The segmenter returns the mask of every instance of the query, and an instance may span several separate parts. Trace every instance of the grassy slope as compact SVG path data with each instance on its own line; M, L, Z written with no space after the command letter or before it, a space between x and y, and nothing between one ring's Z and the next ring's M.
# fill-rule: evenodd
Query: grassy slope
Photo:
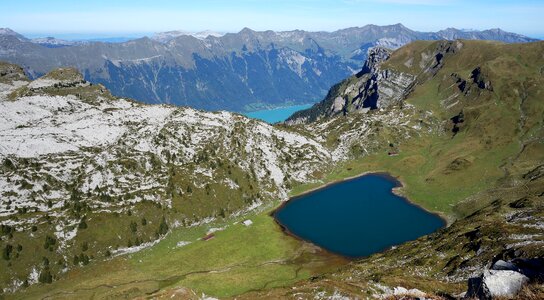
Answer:
M393 172L403 176L410 188L407 193L414 201L419 202L428 208L451 213L453 206L470 195L501 183L496 180L510 173L505 167L517 154L528 141L527 134L529 130L542 129L544 110L540 88L543 82L541 71L544 58L536 53L542 53L544 43L537 43L522 45L510 45L487 42L473 42L465 41L463 49L458 53L446 58L444 66L440 72L426 84L418 86L407 101L421 108L432 108L434 113L446 119L454 116L463 110L465 117L460 133L454 136L450 132L444 136L408 142L401 150L402 155L394 159L392 163L386 163ZM442 100L459 91L449 75L456 73L468 81L471 71L480 67L493 86L493 91L479 89L472 86L469 95L461 95L455 100ZM516 91L526 90L528 84L527 97L524 101ZM529 126L523 126L519 116L527 116ZM466 164L459 166L453 162L457 159L467 160ZM543 161L543 155L534 153L536 161ZM531 140L530 143L542 143L542 134L539 140ZM405 59L400 55L396 55L397 62ZM368 163L381 165L379 159ZM460 217L463 211L457 210ZM528 171L528 168L516 171ZM394 64L396 60L388 62Z
M411 139L401 144L399 156L389 157L385 146L382 152L348 162L328 176L332 180L366 171L386 171L400 178L405 185L403 192L413 201L428 209L446 214L450 220L459 220L440 232L349 265L317 282L304 281L289 289L281 289L244 295L248 299L256 297L309 297L319 291L326 291L332 294L340 291L348 297L370 296L377 287L368 283L373 281L392 286L401 286L439 293L459 293L466 289L465 277L472 268L480 269L494 259L510 259L514 257L542 257L544 253L539 243L517 246L517 251L509 250L516 242L515 237L539 232L534 226L543 218L544 176L529 182L521 176L544 163L544 112L542 71L544 66L543 43L512 45L487 42L464 42L463 50L446 58L444 66L436 76L423 84L418 85L406 101L422 109L430 109L444 121L445 132ZM437 42L416 42L397 51L385 66L417 75L418 58L421 52L431 53ZM493 86L492 91L471 87L470 94L457 96L458 103L448 97L460 91L450 75L455 72L468 81L475 67L480 67ZM459 133L453 136L449 119L464 111L465 120ZM531 216L532 225L520 224L509 219L510 215ZM403 64L411 57L415 57L412 69ZM448 281L441 279L450 276Z
M413 201L430 210L441 212L453 218L463 216L464 212L461 207L455 207L461 200L500 183L499 179L509 173L505 166L512 164L512 158L516 157L525 143L529 146L524 153L531 151L532 163L544 160L544 154L537 152L542 146L542 129L544 110L541 91L543 80L540 72L544 59L536 53L542 53L544 42L522 45L510 45L487 42L464 41L463 49L457 53L445 58L445 64L437 75L423 84L418 85L406 101L421 109L433 111L434 115L443 120L446 129L442 134L425 135L405 141L399 147L399 156L389 157L386 146L381 152L352 161L332 175L331 180L367 171L386 171L400 178L406 186L405 193ZM436 47L437 42L416 42L397 51L384 67L418 75L419 53L429 52ZM468 80L471 71L480 66L493 85L493 92L472 87L470 95L459 95L455 100L445 101L453 94L460 92L449 74L456 73ZM451 125L449 119L461 111L465 112L465 120L459 133L454 136L448 129ZM403 63L412 57L416 58L411 69ZM528 171L535 164L530 164L515 172ZM519 119L522 115L526 116L524 127ZM526 94L526 101L519 96L523 90Z
M156 246L131 255L117 257L110 260L68 272L65 277L48 285L38 285L32 286L24 292L13 296L31 299L48 295L91 298L89 297L131 297L158 291L158 290L178 286L189 287L197 291L220 297L235 295L262 288L288 285L340 264L342 260L322 252L314 246L297 241L284 234L267 213L266 212L248 217L255 223L248 227L235 222L242 219L203 225L188 229L182 228L176 229ZM209 228L217 228L227 226L225 230L216 232L216 237L208 241L200 241ZM187 241L192 243L182 247L175 247L179 241Z

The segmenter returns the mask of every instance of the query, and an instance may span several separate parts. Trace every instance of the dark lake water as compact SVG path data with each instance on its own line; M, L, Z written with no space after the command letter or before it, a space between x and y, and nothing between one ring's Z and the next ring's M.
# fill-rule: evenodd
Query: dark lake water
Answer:
M369 174L350 180L341 182L293 199L277 210L274 215L277 221L293 234L332 252L349 257L358 257L367 256L403 242L416 239L424 235L431 233L444 226L445 222L439 217L411 204L407 200L392 193L392 188L401 185L395 179L384 174Z

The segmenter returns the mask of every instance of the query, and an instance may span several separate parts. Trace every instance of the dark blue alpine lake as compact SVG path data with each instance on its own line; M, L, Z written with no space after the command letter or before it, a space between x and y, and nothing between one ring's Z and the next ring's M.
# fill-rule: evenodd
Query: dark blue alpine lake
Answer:
M396 179L384 174L369 174L357 178L337 183L290 200L274 213L276 220L292 234L317 245L334 253L349 257L363 257L386 249L391 246L415 239L435 231L445 225L444 221L436 215L430 213L410 203L404 198L393 194L392 188L401 185Z

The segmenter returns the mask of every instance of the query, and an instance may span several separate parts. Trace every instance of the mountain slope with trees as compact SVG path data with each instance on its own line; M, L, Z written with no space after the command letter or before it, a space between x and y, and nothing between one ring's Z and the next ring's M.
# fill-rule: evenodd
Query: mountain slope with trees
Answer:
M468 39L486 39L510 42L530 42L534 39L497 29L467 32L454 29L450 29L434 33L413 31L400 24L385 26L369 25L344 29L332 32L309 32L300 30L280 32L268 31L256 31L246 28L237 33L229 33L222 36L210 35L205 38L177 34L168 39L159 38L169 33L158 34L156 38L145 37L121 43L81 42L70 44L57 40L30 40L8 29L0 30L0 59L23 66L30 78L35 79L59 67L77 67L87 81L104 84L115 96L128 97L148 103L174 104L209 110L247 111L296 104L312 103L323 97L331 85L356 72L365 61L368 48L378 46L395 49L415 40Z

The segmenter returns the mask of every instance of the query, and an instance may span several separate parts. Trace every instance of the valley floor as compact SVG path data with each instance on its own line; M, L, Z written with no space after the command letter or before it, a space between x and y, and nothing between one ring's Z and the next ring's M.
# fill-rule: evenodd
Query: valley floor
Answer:
M10 296L33 299L54 297L83 298L129 298L151 295L169 298L176 295L185 298L197 298L203 295L222 298L240 295L266 297L267 293L282 295L297 282L302 282L304 286L330 273L335 274L354 265L343 258L326 252L317 247L284 234L270 214L280 203L276 201L252 215L218 221L189 228L177 228L156 245L136 253L120 256L82 268L71 270L59 280L47 285L34 285L23 291ZM463 204L455 205L468 196L480 194L477 202L484 207L492 202L493 196L484 193L501 176L500 169L495 178L489 176L476 181L478 172L465 172L455 181L451 181L455 176L447 176L451 184L445 186L439 183L446 178L438 174L435 178L439 184L429 184L417 165L434 165L438 163L419 153L415 144L407 143L402 146L401 154L393 157L383 153L341 163L325 175L322 182L295 186L289 196L296 196L334 182L343 180L369 172L388 172L403 182L403 187L395 191L406 196L414 203L430 211L441 214L451 226L453 221L463 216ZM441 290L450 294L457 294L466 290L465 278L445 282L425 276L408 279L394 272L383 280L394 285ZM374 285L369 281L361 281L363 290L380 292L379 285ZM416 145L433 145L438 148L440 141L420 138ZM370 268L376 268L383 259L373 257L365 262ZM386 258L395 260L405 256L394 251ZM208 233L214 231L215 237L208 241L200 240ZM452 141L442 141L444 149L452 147ZM240 222L246 219L252 220L252 225L244 226ZM464 188L459 190L456 185Z
M87 267L69 271L63 278L48 285L34 285L22 292L10 296L32 299L65 297L100 298L115 297L131 298L184 286L202 294L218 297L229 297L252 291L288 285L335 268L346 263L345 259L330 254L313 245L299 241L284 234L270 215L271 207L261 212L241 218L209 223L188 229L184 228L176 229L156 245L136 253L119 256ZM207 241L201 239L211 231L215 237ZM253 223L247 227L240 222L249 218Z
M318 247L285 234L270 214L280 203L276 202L251 215L218 221L189 228L176 228L156 245L132 254L123 255L82 268L71 270L59 280L47 285L34 285L23 291L10 296L32 299L57 298L104 298L113 297L132 298L146 295L196 297L203 295L215 297L230 297L252 292L261 292L273 288L290 286L299 281L312 278L335 270L350 263L345 258L326 252ZM290 195L297 196L335 182L359 176L370 171L397 171L385 162L381 167L377 165L377 156L349 161L334 169L319 183L300 185L293 188ZM432 207L415 197L414 203L434 212L439 213L450 221L454 218L451 210L437 210L438 206ZM418 196L422 191L404 187L397 191L405 194ZM390 157L384 154L381 162L390 160L394 166L403 157ZM201 239L209 233L213 233L215 237L205 242ZM254 224L246 227L240 222L249 218ZM465 287L460 284L451 284L458 293ZM403 177L399 179L410 187L410 181Z

